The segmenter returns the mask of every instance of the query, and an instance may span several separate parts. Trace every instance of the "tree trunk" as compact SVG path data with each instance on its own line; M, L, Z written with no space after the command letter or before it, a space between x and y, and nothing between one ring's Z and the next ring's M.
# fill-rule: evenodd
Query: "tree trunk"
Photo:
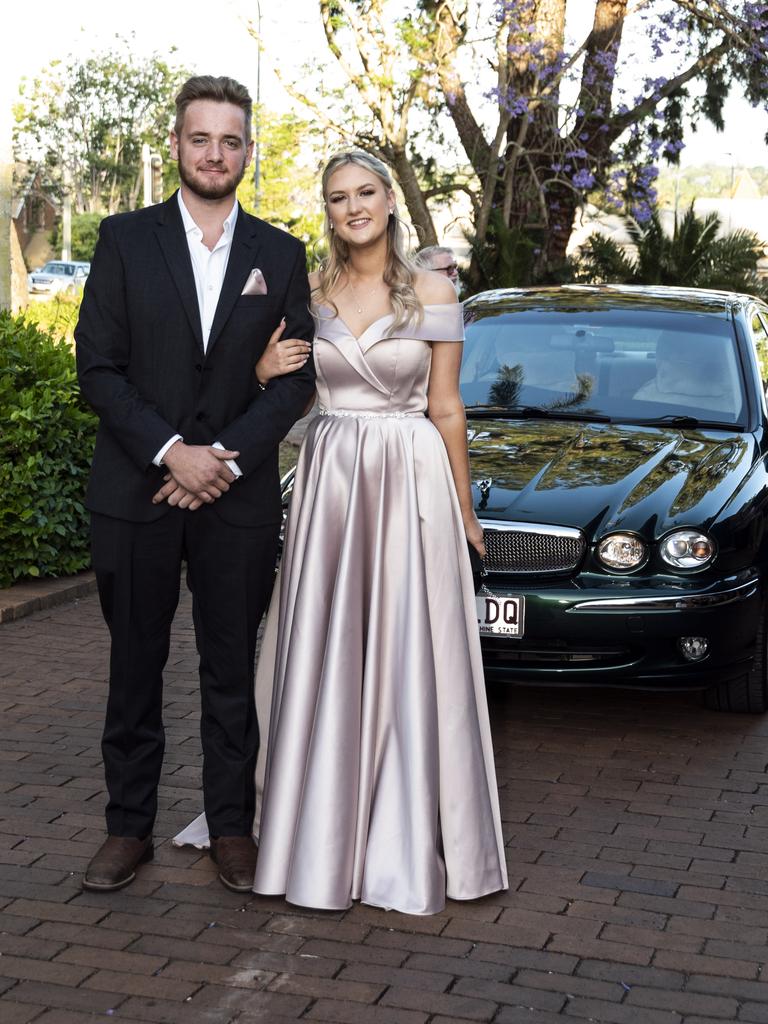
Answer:
M0 92L0 168L0 310L10 310L12 306L12 249L11 234L14 230L12 219L13 164L12 141L12 121L11 114L12 92L11 86L8 82Z
M404 148L393 148L389 154L389 158L402 191L409 216L417 235L419 248L438 244L437 234L421 187L413 167Z
M435 58L439 83L450 115L456 128L460 141L469 161L482 185L486 176L490 155L490 148L468 102L462 79L456 67L456 58L465 34L460 18L466 17L466 4L451 4L441 0L432 0L423 4L425 10L433 20L436 26Z
M595 168L604 164L609 154L611 137L605 129L611 115L613 87L628 0L597 0L592 30L587 40L578 107L583 113L577 119L572 133L566 144L571 149L584 149L588 154L582 166ZM556 186L547 192L547 206L550 226L543 255L546 267L552 271L566 261L566 250L580 202L577 193L566 185Z

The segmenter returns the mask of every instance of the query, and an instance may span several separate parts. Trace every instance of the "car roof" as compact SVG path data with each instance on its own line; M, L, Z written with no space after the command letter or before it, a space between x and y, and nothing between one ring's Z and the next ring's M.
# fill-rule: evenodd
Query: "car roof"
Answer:
M648 310L705 313L725 316L736 311L743 305L756 300L754 296L726 291L662 286L571 284L555 287L495 289L478 293L465 302L465 308L479 311L504 311L527 310L538 307L564 312L574 309L583 312L592 309L626 309L642 307Z

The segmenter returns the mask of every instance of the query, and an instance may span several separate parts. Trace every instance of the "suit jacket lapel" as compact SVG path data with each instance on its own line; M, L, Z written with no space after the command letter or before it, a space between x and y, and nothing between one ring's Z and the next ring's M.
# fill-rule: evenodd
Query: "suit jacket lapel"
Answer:
M203 353L203 344L199 305L190 254L176 192L166 202L159 207L159 215L156 227L156 234L165 257L201 354Z
M240 296L250 271L253 267L260 248L258 236L258 224L255 219L247 216L239 206L226 272L211 328L207 349L209 353L216 342L229 317L236 302Z

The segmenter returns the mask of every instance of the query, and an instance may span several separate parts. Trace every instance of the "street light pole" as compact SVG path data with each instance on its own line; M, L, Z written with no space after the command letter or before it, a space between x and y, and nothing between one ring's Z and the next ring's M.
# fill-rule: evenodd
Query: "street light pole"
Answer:
M261 195L260 197L261 177L261 110L260 105L261 53L262 45L261 34L262 14L259 0L256 0L257 18L257 50L256 73L256 112L254 130L254 151L255 155L254 178L254 206L256 214L259 214Z

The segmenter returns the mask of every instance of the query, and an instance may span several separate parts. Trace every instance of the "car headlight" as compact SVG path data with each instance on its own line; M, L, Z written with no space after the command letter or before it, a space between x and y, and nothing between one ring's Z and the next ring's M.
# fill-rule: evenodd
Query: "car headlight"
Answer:
M700 568L709 563L714 555L715 550L713 542L704 534L695 530L685 529L675 531L663 539L660 546L660 553L663 560L669 565L675 568L690 569Z
M597 555L600 561L610 569L618 571L628 571L638 567L647 559L647 547L643 540L636 535L625 533L615 533L603 538L597 546Z

